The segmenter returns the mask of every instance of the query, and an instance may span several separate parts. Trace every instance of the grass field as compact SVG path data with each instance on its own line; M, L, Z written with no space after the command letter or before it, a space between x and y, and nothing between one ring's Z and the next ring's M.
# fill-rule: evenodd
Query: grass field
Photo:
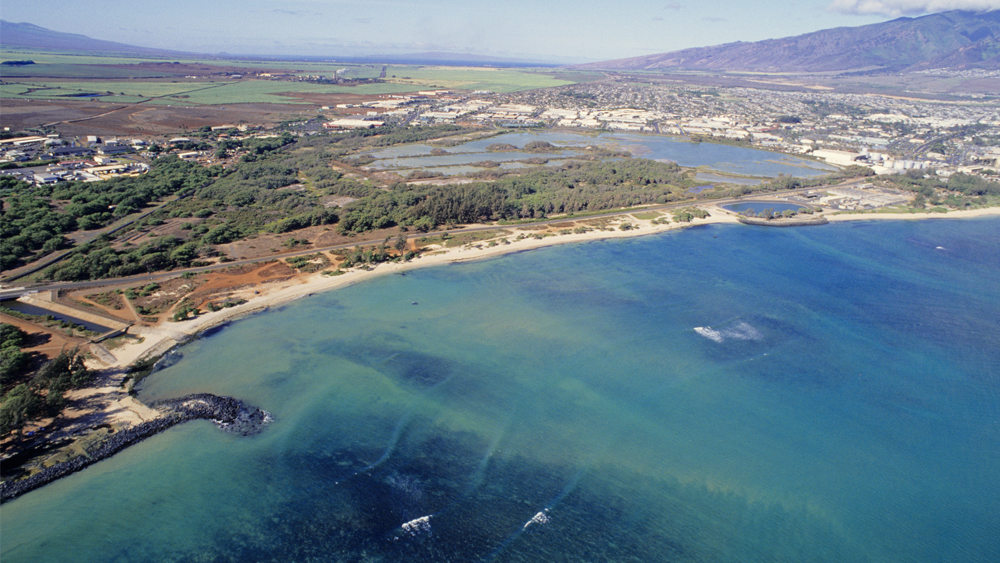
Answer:
M207 104L248 103L303 103L291 96L280 95L287 93L309 93L328 94L345 93L374 95L378 94L411 92L415 88L394 84L367 84L354 87L322 84L275 81L251 80L226 83L219 83L217 87L188 93L188 97L183 99L184 103Z
M133 68L119 68L106 66L56 63L57 64L39 64L20 66L6 66L0 67L0 78L6 79L17 79L42 77L47 78L108 79L152 78L172 76L172 73L158 72Z
M134 103L155 99L157 104L208 105L243 103L269 103L300 104L293 94L349 94L372 95L413 92L426 89L483 90L502 93L572 84L597 79L599 74L550 70L410 65L390 65L384 82L351 86L304 82L243 79L235 81L219 78L199 82L171 80L172 75L185 72L182 66L174 73L169 65L139 67L141 63L174 62L163 59L70 54L25 50L5 50L0 53L0 60L32 60L37 64L0 68L4 83L0 85L0 96L5 98L46 99L86 98L88 94L103 94L100 100L115 103ZM304 75L333 76L338 70L347 69L346 76L352 78L378 78L382 65L325 62L221 60L217 59L178 59L176 62L224 67L232 71L242 69L266 70ZM115 67L93 65L127 65Z
M23 49L12 50L3 48L0 52L0 62L12 60L31 60L36 63L41 64L108 65L135 64L150 62L164 62L168 59L124 57L48 52ZM182 62L210 63L212 61L173 59Z
M495 92L510 92L572 84L574 81L558 79L545 72L517 69L505 69L478 67L411 66L390 65L387 70L386 80L396 83L418 86L422 89L432 89L436 88L472 90L487 90Z
M507 92L573 83L546 76L517 71L477 72L467 70L452 72L444 71L409 72L417 76L410 79L352 86L283 81L252 80L200 82L169 82L126 80L35 81L11 82L0 85L0 96L8 98L47 99L72 97L77 94L113 92L114 96L105 96L104 100L127 103L125 98L171 100L175 103L192 104L265 103L302 103L292 96L280 95L285 93L326 94L345 93L367 95L413 92L430 88L481 90Z

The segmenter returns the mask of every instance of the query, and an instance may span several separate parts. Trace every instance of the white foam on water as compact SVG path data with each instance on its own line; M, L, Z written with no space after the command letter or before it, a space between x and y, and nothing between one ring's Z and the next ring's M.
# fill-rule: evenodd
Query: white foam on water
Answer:
M724 331L725 337L739 340L760 340L763 336L757 329L745 322L741 321L732 327Z
M694 327L694 331L700 335L717 343L721 343L727 340L759 340L763 338L762 334L758 329L743 321L741 321L733 325L722 329L714 329L708 326L704 327Z
M416 536L423 533L431 533L431 528L430 521L431 515L426 515L412 520L401 525L402 530L412 536Z
M694 331L700 335L714 341L719 343L723 342L724 338L720 332L709 327L695 327Z
M544 509L543 511L539 512L531 519L525 524L522 530L527 529L530 525L535 524L547 524L550 520L549 516L547 515L548 509Z

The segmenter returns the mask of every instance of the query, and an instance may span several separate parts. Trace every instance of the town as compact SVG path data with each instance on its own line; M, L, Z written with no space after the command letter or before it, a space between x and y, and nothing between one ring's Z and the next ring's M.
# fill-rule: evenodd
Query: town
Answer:
M317 117L264 130L258 126L220 124L201 128L194 137L103 139L93 136L63 140L58 133L39 130L37 135L6 138L0 141L0 172L36 184L73 180L96 181L116 176L140 174L147 169L150 159L166 152L210 165L225 156L225 141L272 136L286 131L298 136L363 128L436 124L454 124L492 129L529 128L562 128L674 135L697 141L723 142L812 157L837 166L862 165L881 175L919 170L945 177L957 172L994 177L1000 156L1000 106L973 98L958 102L832 92L642 84L622 78L610 81L501 94L482 90L469 92L438 90L372 96L364 101L319 107ZM996 79L1000 71L981 71Z

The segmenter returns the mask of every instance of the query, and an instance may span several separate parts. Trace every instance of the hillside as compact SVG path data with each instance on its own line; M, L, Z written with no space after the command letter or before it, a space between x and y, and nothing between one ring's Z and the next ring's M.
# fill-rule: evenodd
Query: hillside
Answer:
M754 42L739 42L710 47L688 49L667 53L580 65L575 68L623 70L683 69L782 72L794 71L805 72L852 71L872 69L910 71L936 68L981 69L1000 70L1000 10L986 13L953 11L914 18L902 18L866 26L834 28L792 37Z
M80 34L58 32L27 23L16 23L0 20L0 43L5 48L24 48L97 53L154 56L176 56L183 53L166 50L149 48L114 42L94 39Z

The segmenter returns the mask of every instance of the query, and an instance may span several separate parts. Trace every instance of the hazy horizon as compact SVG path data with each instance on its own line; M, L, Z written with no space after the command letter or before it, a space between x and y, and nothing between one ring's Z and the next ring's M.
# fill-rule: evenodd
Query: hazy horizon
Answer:
M806 3L782 0L762 6L726 0L652 2L643 0L609 10L607 6L559 1L541 4L515 0L504 5L470 5L454 0L380 0L375 2L308 0L276 3L253 0L206 3L183 0L169 4L137 4L109 10L87 4L68 4L51 0L10 0L4 3L4 20L28 23L56 31L145 47L212 54L284 56L338 56L394 55L428 52L447 52L489 57L566 63L610 60L741 41L753 41L792 36L835 27L853 27L908 16L959 9L984 11L1000 9L1000 0L812 0Z

